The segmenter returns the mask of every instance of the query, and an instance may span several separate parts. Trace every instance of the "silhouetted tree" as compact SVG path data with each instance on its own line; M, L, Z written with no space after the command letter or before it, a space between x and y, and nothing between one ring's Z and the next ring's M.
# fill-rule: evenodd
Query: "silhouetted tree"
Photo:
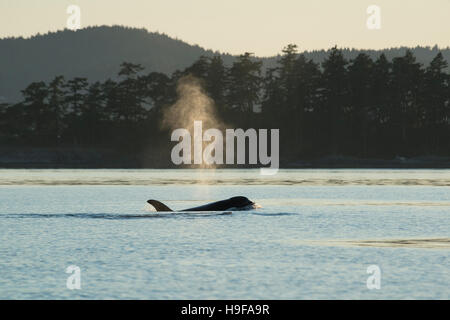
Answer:
M411 148L409 134L411 129L420 126L419 109L419 96L420 92L419 88L421 84L423 73L420 63L417 63L415 58L409 49L403 57L398 57L393 59L392 72L392 83L391 87L392 101L391 121L392 133L392 137L396 144L396 150L405 155L410 153Z
M144 68L140 65L125 62L121 64L121 69L118 74L124 79L118 83L117 88L119 95L119 102L117 112L119 119L123 120L129 124L131 122L137 122L143 115L142 103L143 103L143 87L139 74Z
M216 55L211 58L209 63L209 67L206 72L205 83L206 90L210 96L214 101L220 114L224 115L226 104L225 95L226 97L227 83L227 70L220 55Z
M67 92L65 96L65 101L69 112L66 117L66 120L68 128L66 135L66 139L70 140L74 145L78 145L81 141L84 135L85 125L83 122L82 117L84 111L85 101L85 96L88 85L87 79L85 78L76 77L76 78L69 80L65 85Z
M261 61L253 61L252 56L253 54L247 52L240 56L233 64L229 70L228 77L227 105L235 111L243 112L245 120L249 120L249 116L254 110L255 106L259 103L261 84Z
M294 150L298 150L298 156L305 156L306 150L313 151L317 149L316 144L319 142L314 138L321 135L316 131L318 127L314 124L319 120L316 116L320 110L317 106L321 103L319 99L320 95L319 90L321 78L321 73L317 64L310 59L309 60L303 55L299 55L295 63L296 86L293 94L296 95L295 100L296 105L293 114L297 122L295 126L295 136L290 139L295 142Z
M322 104L321 115L323 118L323 123L322 130L326 133L328 146L331 154L335 155L343 151L342 145L345 141L345 118L349 105L349 99L347 66L347 62L342 53L343 52L335 47L331 49L329 55L322 64L323 71L322 78Z
M39 82L34 82L22 91L24 99L22 104L26 107L24 118L20 119L23 125L31 129L31 136L28 137L31 144L44 145L48 144L49 142L48 136L50 135L49 128L52 126L48 125L52 118L51 112L47 103L48 93L47 85L43 81Z
M185 75L189 74L197 78L204 80L206 79L208 72L210 66L208 65L210 64L209 59L205 56L201 55L199 59L195 61L192 65L185 69L183 73Z
M144 88L144 102L148 109L158 109L166 105L173 103L173 98L175 95L175 89L172 84L172 80L166 75L161 73L156 72L152 72L147 75L141 78Z
M370 53L355 52L349 62L344 57L343 50L334 47L329 52L320 66L304 54L297 54L297 46L290 44L284 48L276 63L262 74L262 62L248 53L241 55L228 67L220 56L200 56L194 64L169 76L158 72L144 74L142 65L125 62L121 64L117 79L89 84L88 79L78 77L65 81L63 76L58 76L49 82L33 82L22 91L23 100L15 104L1 102L0 107L0 143L6 145L111 147L131 156L143 151L153 154L152 162L159 157L158 150L168 151L168 132L160 130L160 122L165 108L177 100L176 90L178 79L188 74L196 76L208 95L214 100L220 115L229 127L280 128L280 156L286 162L302 158L338 155L365 157L388 157L432 154L450 156L450 96L450 80L447 62L439 51L428 66L423 67L409 49L405 54L390 61L385 54L375 57Z
M373 155L384 156L393 154L394 150L392 144L392 139L390 136L389 125L392 115L391 87L392 77L391 73L392 65L387 59L385 55L382 53L374 63L371 78L371 96L373 100L373 110L375 121L373 136L373 149L372 151Z
M66 107L64 87L65 87L65 81L63 76L57 76L49 83L48 88L48 104L49 112L47 120L47 129L49 132L50 145L55 143L59 145L61 138L63 132L65 128L64 118L66 114Z
M371 58L367 54L361 53L350 63L348 70L349 92L349 108L347 111L349 128L346 140L355 143L349 143L346 152L353 150L363 156L367 156L368 150L368 137L371 123L374 116L373 111L373 107L374 100L372 94L372 85L373 81L372 76L374 73L374 64Z
M88 90L84 98L84 104L82 108L82 113L80 119L83 124L84 129L82 135L84 144L91 145L100 145L104 144L107 137L107 128L106 126L107 116L105 112L104 95L102 91L102 86L100 82L95 82L89 86Z
M423 82L420 116L426 129L426 136L429 138L425 141L428 148L428 152L438 153L440 149L442 140L449 140L445 130L449 126L450 114L449 89L449 75L443 71L448 67L448 63L444 60L441 52L439 52L426 69Z

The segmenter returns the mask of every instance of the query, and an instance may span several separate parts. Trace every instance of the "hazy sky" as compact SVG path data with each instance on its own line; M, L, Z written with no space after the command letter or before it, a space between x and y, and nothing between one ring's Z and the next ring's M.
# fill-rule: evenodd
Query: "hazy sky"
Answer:
M102 0L0 0L0 37L11 36L26 36L64 29L68 16L66 9L70 4L78 5L81 10L81 27L114 24L145 28L151 31L159 31L193 44L197 44L205 48L236 54L248 51L260 56L275 55L288 43L296 43L301 50L328 48L336 44L341 47L370 48L376 49L395 46L437 45L441 47L450 46L450 0L277 0L270 1L260 0ZM381 10L381 30L368 30L366 23L369 16L366 11L369 5L378 5Z

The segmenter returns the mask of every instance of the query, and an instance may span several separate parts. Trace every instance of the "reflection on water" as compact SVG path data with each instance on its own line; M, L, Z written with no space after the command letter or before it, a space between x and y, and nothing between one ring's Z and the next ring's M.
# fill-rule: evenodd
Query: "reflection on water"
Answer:
M266 200L264 205L269 206L273 204L277 204L282 201L284 205L295 206L347 206L377 206L375 207L384 206L411 206L415 207L444 206L450 206L450 201L435 201L413 200L409 199L406 201L400 201L397 199L390 200L390 199L377 200L357 199L317 199L300 198L296 199L286 199Z
M56 169L34 169L30 170L10 169L0 169L0 185L174 185L301 185L310 185L314 186L329 185L413 185L436 186L450 186L450 169L420 169L416 170L396 169L389 170L381 169L337 169L333 170L325 169L289 169L281 170L274 176L264 176L259 174L259 169L247 169L243 170L237 169L173 169L165 170L143 169Z
M422 239L383 239L361 240L331 240L309 241L294 241L298 244L302 243L305 244L315 245L332 246L351 246L374 247L408 248L416 248L439 249L450 249L450 238L426 238Z

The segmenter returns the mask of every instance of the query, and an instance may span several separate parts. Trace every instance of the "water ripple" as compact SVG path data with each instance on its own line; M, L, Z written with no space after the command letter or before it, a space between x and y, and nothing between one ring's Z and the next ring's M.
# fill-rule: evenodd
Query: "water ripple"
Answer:
M35 218L39 219L44 218L70 218L93 219L107 219L111 220L134 219L160 218L181 217L207 217L214 216L231 215L233 212L226 211L224 212L157 212L149 214L121 214L99 213L72 213L48 214L34 213L12 214L0 214L0 218L15 219L22 219Z

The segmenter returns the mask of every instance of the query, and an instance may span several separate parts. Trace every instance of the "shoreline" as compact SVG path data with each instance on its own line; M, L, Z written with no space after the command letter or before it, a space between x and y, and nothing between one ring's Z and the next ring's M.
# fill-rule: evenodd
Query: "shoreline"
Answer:
M21 148L0 148L0 168L5 169L166 169L189 168L196 169L200 166L188 165L172 165L170 158L162 159L159 155L130 154L125 156L111 149L105 148L35 148L27 147ZM411 157L396 157L392 159L368 158L361 158L346 156L328 156L305 159L291 159L284 161L280 161L280 169L399 169L450 169L450 157L426 155ZM260 165L218 165L214 168L223 169L241 169L260 168Z

